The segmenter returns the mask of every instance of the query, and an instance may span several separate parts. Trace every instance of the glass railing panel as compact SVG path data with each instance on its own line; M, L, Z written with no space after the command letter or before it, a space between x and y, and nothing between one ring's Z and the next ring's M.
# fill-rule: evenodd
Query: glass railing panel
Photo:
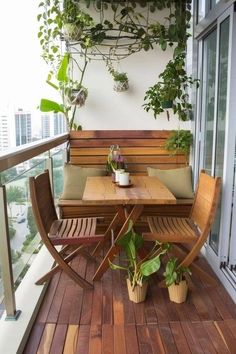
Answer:
M54 190L54 194L55 202L57 202L60 197L62 193L63 187L63 168L65 161L65 145L63 144L62 148L58 149L59 148L56 148L50 151L50 154L52 158L53 162L53 174Z
M41 240L36 227L33 216L29 193L29 187L28 180L30 176L36 175L44 171L45 167L45 159L38 164L38 165L17 177L12 181L6 184L7 203L9 230L12 263L13 275L15 286L16 288L18 286L28 269L39 249Z

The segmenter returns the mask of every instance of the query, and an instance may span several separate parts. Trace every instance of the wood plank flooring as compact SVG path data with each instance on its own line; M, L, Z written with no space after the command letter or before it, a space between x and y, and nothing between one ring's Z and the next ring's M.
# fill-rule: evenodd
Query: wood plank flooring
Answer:
M129 301L126 287L125 274L116 271L108 270L101 281L95 282L93 290L83 290L63 273L56 274L50 284L25 348L24 354L62 354L145 354L166 353L170 354L207 353L236 353L236 306L222 286L211 288L193 276L193 288L189 291L187 302L182 304L176 304L169 301L167 290L157 287L158 277L153 277L150 284L146 301L139 304L135 304ZM79 256L73 262L73 267L90 282L97 265ZM201 260L203 267L212 273L205 260Z

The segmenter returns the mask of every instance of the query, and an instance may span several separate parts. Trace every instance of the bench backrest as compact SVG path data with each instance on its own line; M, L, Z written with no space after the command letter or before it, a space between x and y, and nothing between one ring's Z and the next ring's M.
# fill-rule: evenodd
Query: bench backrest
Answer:
M140 131L136 130L126 130L122 131L118 130L103 130L99 131L87 130L82 131L74 131L70 133L70 163L88 167L104 167L106 164L110 146L115 144L119 145L122 154L129 171L133 174L147 174L147 166L163 169L171 169L186 166L186 158L184 154L179 153L173 154L166 150L164 146L167 138L171 135L171 131L163 130L157 130L153 131L149 130Z

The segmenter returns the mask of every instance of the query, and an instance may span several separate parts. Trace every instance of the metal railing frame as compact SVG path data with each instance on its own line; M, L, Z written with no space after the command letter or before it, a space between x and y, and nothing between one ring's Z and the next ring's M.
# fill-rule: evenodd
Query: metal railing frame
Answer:
M0 183L0 223L1 227L0 232L0 254L2 269L2 277L4 292L4 299L6 314L5 320L17 320L21 312L22 311L16 309L16 305L15 296L13 275L11 254L8 221L6 189L5 185ZM0 155L0 172L2 172L17 165L41 154L45 152L49 152L49 157L45 159L46 161L46 168L49 169L50 179L53 187L53 165L52 156L50 156L50 150L69 141L69 133L59 135L53 138L49 138L45 139L18 147L12 151Z

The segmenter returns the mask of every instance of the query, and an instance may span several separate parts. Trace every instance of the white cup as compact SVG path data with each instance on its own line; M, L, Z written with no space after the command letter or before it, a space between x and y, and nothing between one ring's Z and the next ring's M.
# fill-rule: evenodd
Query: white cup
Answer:
M119 177L121 173L125 172L125 170L123 169L117 169L119 170L115 170L115 182L118 182L119 184Z
M119 185L124 186L129 185L130 182L129 179L130 174L127 172L122 172L124 173L120 173L119 176Z

